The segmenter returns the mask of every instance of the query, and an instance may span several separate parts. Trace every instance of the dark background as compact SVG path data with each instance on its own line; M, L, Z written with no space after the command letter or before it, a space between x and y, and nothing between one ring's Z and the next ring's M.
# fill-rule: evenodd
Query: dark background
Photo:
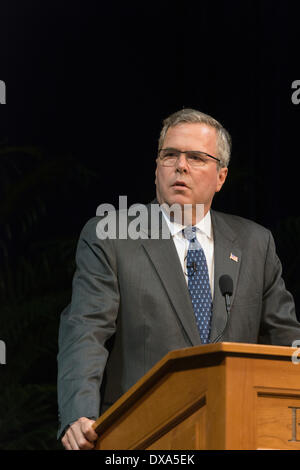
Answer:
M215 199L213 208L250 218L272 230L283 266L284 277L288 288L293 293L298 310L300 305L300 289L298 279L300 220L298 207L300 106L292 103L292 82L300 78L298 45L299 15L293 2L253 1L188 2L180 7L174 2L150 3L82 1L20 1L1 2L0 53L0 79L6 82L8 103L0 108L0 339L6 342L6 365L0 365L0 449L60 449L55 437L57 425L56 379L57 332L60 313L70 300L76 243L84 223L95 214L98 205L105 202L118 206L118 195L128 195L128 205L136 202L147 203L155 196L154 177L157 142L163 118L184 107L192 107L212 115L228 129L233 139L233 152L229 175L225 186Z

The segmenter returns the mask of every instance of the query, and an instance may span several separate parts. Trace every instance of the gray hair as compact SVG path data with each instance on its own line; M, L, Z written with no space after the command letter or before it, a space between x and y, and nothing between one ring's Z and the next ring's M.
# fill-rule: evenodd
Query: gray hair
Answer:
M217 133L217 149L218 155L217 155L220 160L219 167L228 167L230 158L231 150L231 137L227 130L216 120L212 117L206 114L199 111L192 109L186 108L172 114L163 121L163 127L160 134L159 141L159 149L162 148L165 137L167 132L170 127L174 127L181 123L200 123L205 124L212 127L216 129Z

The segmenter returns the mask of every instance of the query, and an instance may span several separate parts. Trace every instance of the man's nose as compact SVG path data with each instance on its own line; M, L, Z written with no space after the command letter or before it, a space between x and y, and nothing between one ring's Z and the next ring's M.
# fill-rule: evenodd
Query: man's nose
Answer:
M181 153L178 157L177 159L175 168L177 172L178 171L183 172L188 170L188 165L185 153Z

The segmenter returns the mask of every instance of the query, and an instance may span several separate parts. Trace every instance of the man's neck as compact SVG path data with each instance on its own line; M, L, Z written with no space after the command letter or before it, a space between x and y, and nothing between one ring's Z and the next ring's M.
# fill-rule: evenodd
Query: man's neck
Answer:
M203 204L198 204L194 205L188 204L183 205L175 204L169 205L166 203L161 204L161 208L164 212L171 222L174 222L183 226L196 225L206 216L209 211L210 207L207 207Z

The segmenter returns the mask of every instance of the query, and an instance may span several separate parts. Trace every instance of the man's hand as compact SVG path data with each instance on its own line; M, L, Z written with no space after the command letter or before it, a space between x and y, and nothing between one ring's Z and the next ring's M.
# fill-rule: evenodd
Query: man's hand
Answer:
M95 442L99 437L95 431L92 427L92 425L95 421L85 417L81 417L75 422L71 424L65 433L61 441L66 450L90 450L94 448Z

